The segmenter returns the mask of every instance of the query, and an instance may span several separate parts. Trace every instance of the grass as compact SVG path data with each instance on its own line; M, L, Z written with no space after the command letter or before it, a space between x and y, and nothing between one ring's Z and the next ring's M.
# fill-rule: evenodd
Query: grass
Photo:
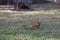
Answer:
M5 29L6 29L0 30L0 40L19 40L20 38L21 40L37 40L38 39L38 40L57 40L60 39L60 34L58 30L56 31L57 28L59 28L60 25L54 24L54 25L53 24L48 25L48 26L46 25L46 26L41 26L41 28L40 29L36 29L36 30L30 30L30 29L21 28L25 26L21 26L21 27L10 27ZM55 26L56 25L56 26ZM52 26L53 26L53 27ZM56 32L55 31L56 31ZM57 31L58 31L58 32Z
M0 12L0 19L3 19L1 20L0 21L0 40L60 40L60 30L59 32L60 28L60 20L59 22L60 18L60 14L58 13L60 13L59 9L54 10L56 9L51 10L53 9L49 10L45 10L35 11L29 11L25 12L27 11L23 12L10 13L8 12ZM34 29L36 30L32 29L25 29L28 27L32 24L38 22L38 21L41 22L41 25L39 29Z

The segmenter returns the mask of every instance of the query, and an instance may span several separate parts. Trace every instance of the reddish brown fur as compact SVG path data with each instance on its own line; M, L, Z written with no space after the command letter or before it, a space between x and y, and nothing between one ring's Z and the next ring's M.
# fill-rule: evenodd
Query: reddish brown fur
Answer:
M40 26L39 22L38 24L32 24L32 28L35 29L39 28Z

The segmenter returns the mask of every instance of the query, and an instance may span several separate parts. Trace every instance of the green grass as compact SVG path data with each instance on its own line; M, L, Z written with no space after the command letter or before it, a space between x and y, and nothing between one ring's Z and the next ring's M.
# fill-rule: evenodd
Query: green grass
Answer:
M60 11L59 10L40 10L41 11L17 12L17 13L6 13L6 12L5 13L4 12L2 13L1 11L0 16L1 19L6 20L1 22L1 24L0 24L1 26L0 27L3 27L0 29L0 40L60 40L60 31L59 30L60 30L60 24L59 24L60 22L59 22L60 14L59 15ZM39 29L25 29L30 26L29 25L33 24L33 23L35 23L39 21L40 22L40 19L42 23ZM53 20L58 20L56 24L56 21ZM45 22L47 20L47 22ZM51 21L49 22L49 20ZM22 21L22 20L24 20ZM51 14L50 13L51 13ZM41 19L42 19L42 20Z
M38 39L38 40L57 40L60 39L60 34L58 30L55 32L53 30L56 30L56 28L59 28L60 25L57 24L51 24L47 26L47 25L46 26L41 26L41 28L40 29L32 30L31 29L25 29L25 28L23 28L24 26L21 26L21 27L10 27L2 30L0 30L0 40L18 40L18 39L21 39L21 40L37 40ZM57 25L55 26L55 25ZM52 26L53 26L53 27ZM57 26L57 27L56 27ZM57 31L58 31L58 32Z

